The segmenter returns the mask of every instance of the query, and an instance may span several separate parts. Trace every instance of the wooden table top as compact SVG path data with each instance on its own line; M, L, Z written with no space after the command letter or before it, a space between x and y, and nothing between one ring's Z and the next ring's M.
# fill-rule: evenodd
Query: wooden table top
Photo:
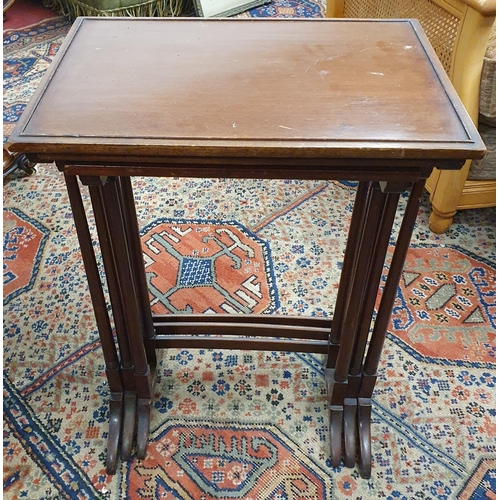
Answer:
M278 157L440 159L464 160L483 156L483 143L417 22L406 20L385 21L320 19L302 20L253 19L78 18L10 139L10 149L60 158L69 152L83 157L87 155L184 156Z

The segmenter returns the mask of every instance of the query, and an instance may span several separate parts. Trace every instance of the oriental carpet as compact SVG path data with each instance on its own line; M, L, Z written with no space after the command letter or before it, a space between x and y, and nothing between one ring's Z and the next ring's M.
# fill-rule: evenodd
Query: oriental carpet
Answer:
M4 498L9 499L243 499L247 500L386 499L472 499L495 498L495 438L495 209L463 211L445 236L428 232L429 200L424 196L388 333L375 393L372 426L373 467L371 480L361 479L356 469L332 468L328 456L328 419L323 356L297 353L211 350L160 350L160 361L147 459L120 465L116 476L107 476L104 471L108 391L92 308L63 179L53 165L38 165L35 175L15 174L4 183ZM224 312L332 316L349 219L354 201L355 185L347 182L134 178L134 186L152 306L156 312ZM59 17L24 30L4 33L4 131L8 135L70 26ZM248 15L322 15L319 6L281 1L254 10Z

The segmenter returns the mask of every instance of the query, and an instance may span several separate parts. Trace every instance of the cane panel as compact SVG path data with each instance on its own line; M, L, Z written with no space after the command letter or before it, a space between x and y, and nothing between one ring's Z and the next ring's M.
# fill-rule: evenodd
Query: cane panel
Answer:
M430 0L388 0L381 2L370 0L346 0L344 4L344 18L411 18L418 19L445 69L450 76L451 74L453 55L459 30L460 19L454 15Z

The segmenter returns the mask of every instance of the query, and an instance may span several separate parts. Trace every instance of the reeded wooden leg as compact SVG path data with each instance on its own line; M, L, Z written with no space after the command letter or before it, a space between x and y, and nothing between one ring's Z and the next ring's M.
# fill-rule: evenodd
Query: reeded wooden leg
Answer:
M374 308L388 244L399 197L399 193L391 193L382 195L382 202L378 207L375 236L376 240L373 245L373 250L370 257L370 262L367 272L367 278L362 297L363 305L356 335L356 343L349 371L347 396L344 402L344 462L347 467L354 467L358 456L361 474L366 474L366 468L370 474L371 457L370 436L370 408L360 408L358 396L360 389L363 362Z
M341 404L330 404L330 436L331 462L333 467L339 467L341 464L343 453L343 444L342 440L343 434L343 397ZM334 369L327 369L325 375L327 387L328 398L331 402L334 383ZM347 389L347 384L344 385Z
M114 179L103 187L103 204L109 226L110 235L124 306L124 314L134 367L134 382L136 398L135 427L137 438L137 445L138 455L144 456L149 433L150 406L151 404L153 379L147 357L144 339L152 335L152 331L148 333L144 332L145 318L141 303L142 298L140 281L136 275L138 265L134 257L137 257L137 251L130 237L130 228L126 229L128 219L125 215L126 210L130 208L128 203L124 203L119 182ZM142 273L144 268L142 263Z
M347 467L354 467L358 458L363 477L369 477L371 466L371 451L370 432L371 396L376 377L369 377L366 368L370 366L376 351L372 347L372 355L367 347L372 315L377 295L400 193L406 189L407 185L400 183L370 183L366 192L357 194L358 211L357 228L350 230L349 237L356 243L348 246L350 267L343 269L341 280L345 285L338 289L347 295L339 297L333 322L330 347L338 340L338 346L329 352L337 356L336 360L328 359L326 376L328 381L331 405L330 410L332 465L338 466L342 459ZM410 240L406 233L412 229L414 218L414 194L411 194L398 244L403 240L406 249ZM372 338L377 348L380 335L375 332ZM397 255L395 268L397 273L400 257ZM422 182L418 184L421 193Z
M369 347L367 353L363 369L363 376L371 377L376 374L382 351L399 284L412 234L415 220L417 215L420 203L420 198L424 185L425 181L422 180L414 184L407 205L396 245L382 296ZM371 395L363 394L363 397L371 397Z
M363 314L363 300L365 289L369 286L371 257L374 247L374 243L377 233L377 225L382 198L380 191L370 182L367 197L368 199L358 245L356 249L351 249L357 253L354 271L345 267L345 272L349 274L353 273L349 280L352 284L349 288L347 307L341 328L342 332L335 368L334 381L343 384L347 379L357 338L360 319ZM336 385L334 384L332 397L336 396ZM333 321L336 322L335 315Z
M128 460L132 453L135 424L135 399L134 366L125 316L125 307L123 299L123 292L119 278L115 252L111 238L109 221L104 206L103 185L107 184L107 179L96 178L90 179L86 177L85 182L89 184L89 190L94 211L94 214L106 276L115 325L116 336L119 346L124 395L123 423L121 445L121 455L124 460ZM131 397L134 401L131 406Z
M349 372L351 376L361 376L362 367L374 309L378 293L386 255L399 198L399 193L382 194L382 202L379 206L379 212L376 218L376 226L375 239L370 257L370 261L368 269L366 283L362 299L363 306L356 336L357 340ZM357 397L357 387L355 393L349 393L349 397Z
M123 387L120 366L103 291L92 243L92 241L77 179L73 176L64 175L73 214L90 291L106 368L106 375L110 390L110 400L109 404L110 414L106 465L106 469L109 474L114 474L117 468L118 454L121 433L123 406Z
M348 309L354 275L359 254L359 246L370 198L368 197L369 186L369 182L360 182L358 186L354 206L345 253L333 319L331 328L330 339L330 344L327 362L327 368L330 369L334 368L337 360L342 334L343 326L347 309Z
M364 286L367 262L361 256L370 250L370 243L366 233L371 233L372 217L370 208L374 203L374 189L371 183L361 182L358 187L344 260L336 306L331 329L329 353L326 373L330 403L331 460L334 467L340 466L344 453L345 440L349 444L353 442L357 433L354 425L344 426L344 407L348 389L348 372L355 343L355 335L357 328L357 317L360 312L354 309L359 308L362 291ZM354 466L355 455L350 447L347 461Z
M144 260L136 211L131 180L129 177L119 177L119 192L122 204L122 211L124 219L125 236L127 240L130 256L130 263L136 291L140 315L143 331L145 349L147 358L152 374L156 372L155 332L154 328L144 264Z
M360 445L359 462L361 476L368 479L371 474L371 434L370 430L371 400L377 377L377 371L379 362L399 283L420 203L420 198L424 185L424 180L414 183L406 208L394 253L391 261L389 273L387 278L377 316L363 367L363 371L358 398L358 420Z
M119 188L126 231L126 237L130 254L130 263L133 271L133 275L143 331L143 338L145 351L151 375L151 391L156 377L156 366L155 333L150 305L148 289L145 274L143 255L131 181L129 177L120 177L119 182ZM151 399L137 399L137 439L136 454L139 459L145 458L150 429L151 411Z
M358 383L358 379L350 380L348 376L356 343L360 320L363 315L363 299L366 288L369 284L371 256L373 251L377 232L383 198L380 191L374 183L370 183L365 197L358 199L363 205L363 216L361 228L357 238L356 248L349 246L349 250L356 254L353 268L344 268L343 272L352 274L349 278L348 297L346 301L346 308L341 327L341 335L337 358L333 372L331 400L331 410L335 415L331 420L332 424L339 427L331 430L335 440L332 444L332 454L338 462L339 449L338 432L345 437L340 438L340 455L343 447L346 453L343 454L345 462L350 466L354 466L356 453L356 439L358 434L355 423L356 413L356 389L352 387L353 382ZM351 398L348 404L346 409L346 398Z

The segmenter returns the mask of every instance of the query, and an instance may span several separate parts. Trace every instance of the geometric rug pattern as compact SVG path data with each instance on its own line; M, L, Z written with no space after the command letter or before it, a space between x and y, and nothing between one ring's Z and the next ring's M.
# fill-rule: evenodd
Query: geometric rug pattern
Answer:
M331 479L317 473L313 462L291 442L275 426L228 424L218 426L205 422L187 424L182 420L171 422L156 438L158 445L152 449L147 458L129 470L126 480L130 486L127 491L130 497L151 498L167 498L172 491L185 492L188 498L205 498L210 500L220 498L265 498L269 499L292 498L308 498L315 499L326 498L327 491L332 489Z
M382 356L372 415L372 477L365 481L355 469L330 466L327 405L323 355L213 349L170 349L160 351L147 458L120 464L116 476L105 475L105 454L109 396L99 340L64 182L54 165L38 165L35 175L15 174L4 183L4 497L8 499L120 499L127 498L284 500L299 499L474 499L495 497L496 376L495 371L495 209L470 210L459 213L447 235L434 235L428 231L429 201L424 194ZM348 182L172 178L164 179L133 178L152 306L162 312L244 312L326 317L333 314L349 219L354 201L355 185ZM31 27L28 33L9 33L4 42L4 56L8 62L4 99L8 123L36 85L69 26L59 19ZM294 8L275 3L259 9L281 9L279 15L302 15ZM84 193L84 204L91 213L89 197ZM249 15L264 15L258 8Z
M4 262L3 270L4 306L14 297L31 289L35 281L44 247L50 231L37 221L28 217L20 210L14 208L4 210L3 254Z
M491 284L495 282L495 270L491 263L459 247L450 245L445 248L433 246L413 247L408 252L399 293L395 305L392 320L392 328L401 344L414 351L414 356L424 359L440 361L453 360L456 365L471 367L488 366L495 363L495 330L496 294Z
M244 314L273 312L278 306L276 285L273 278L272 263L268 244L235 221L217 221L158 219L143 230L143 247L146 275L150 294L152 311L156 314L183 313L209 313Z

